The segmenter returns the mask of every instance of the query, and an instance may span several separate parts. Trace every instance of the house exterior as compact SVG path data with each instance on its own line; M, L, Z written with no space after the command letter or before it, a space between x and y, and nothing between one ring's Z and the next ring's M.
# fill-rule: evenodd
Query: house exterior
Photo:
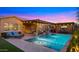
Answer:
M35 34L35 36L37 32L38 34L43 32L48 31L48 30L52 23L45 21L44 21L37 19L31 20L27 20L21 19L15 16L10 16L8 17L4 17L0 18L0 33L7 31L20 31L25 34Z
M32 33L36 31L36 22L33 20L23 20L24 32L25 33L31 34Z
M25 33L31 33L38 34L42 33L46 31L49 31L47 30L51 28L49 27L53 24L51 23L46 21L38 20L40 19L35 19L33 20L27 20L23 21L23 24L25 28Z
M57 23L53 24L53 27L56 33L62 33L60 32L66 33L64 32L68 33L72 33L75 29L75 23L73 22L68 22L64 23Z
M22 20L14 16L10 16L8 17L4 17L0 18L0 33L6 31L19 31L23 32L23 22L21 21Z
M75 25L74 27L74 22L62 23L53 23L45 21L39 19L29 20L24 20L19 18L15 16L11 16L7 17L1 17L0 20L0 33L1 33L5 31L20 31L25 34L27 33L28 34L35 34L35 35L44 33L48 33L50 31L53 33L59 33L63 32L63 34L66 30L66 32L71 33L74 29Z

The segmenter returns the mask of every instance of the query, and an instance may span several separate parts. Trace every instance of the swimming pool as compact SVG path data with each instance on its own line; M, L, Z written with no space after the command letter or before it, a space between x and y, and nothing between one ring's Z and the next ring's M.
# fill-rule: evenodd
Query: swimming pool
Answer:
M49 34L47 35L37 36L34 38L32 38L25 41L27 41L32 42L39 45L42 45L49 48L53 49L57 51L62 51L60 50L64 48L64 47L71 38L71 35L69 34Z

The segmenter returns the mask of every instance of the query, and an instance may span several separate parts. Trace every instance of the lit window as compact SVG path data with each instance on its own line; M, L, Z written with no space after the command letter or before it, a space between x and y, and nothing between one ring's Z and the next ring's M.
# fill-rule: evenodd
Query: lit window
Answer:
M9 30L13 30L13 26L14 28L13 24L10 24L9 26Z
M61 26L61 28L67 28L67 26Z
M16 30L18 30L19 29L19 25L18 24L14 24L14 25L13 29Z
M8 23L4 23L4 29L5 31L9 30L9 24Z
M31 22L32 21L28 22L31 23Z

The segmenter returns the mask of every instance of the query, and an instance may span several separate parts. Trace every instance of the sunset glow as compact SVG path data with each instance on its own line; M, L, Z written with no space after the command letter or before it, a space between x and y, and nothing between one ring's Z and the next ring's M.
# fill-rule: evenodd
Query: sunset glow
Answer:
M60 8L56 7L58 8L52 7L35 7L37 8L33 7L27 7L23 8L19 7L15 8L16 7L12 8L11 7L9 8L10 7L7 8L3 7L5 8L0 8L0 16L16 16L24 19L25 20L39 19L51 22L56 23L57 23L61 22L59 23L64 22L76 22L77 20L76 21L76 16L75 12L76 14L76 9L75 8L71 8L71 7L68 8L64 7L66 8L62 7Z

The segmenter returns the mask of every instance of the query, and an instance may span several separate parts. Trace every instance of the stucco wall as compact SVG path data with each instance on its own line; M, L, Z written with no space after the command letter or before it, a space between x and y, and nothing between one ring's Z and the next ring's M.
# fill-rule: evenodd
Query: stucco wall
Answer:
M15 17L9 17L7 18L1 18L0 21L0 33L5 31L4 24L4 23L13 24L11 25L18 24L16 25L20 26L18 30L15 31L23 31L23 26L22 21ZM10 30L9 29L9 31L10 31Z

